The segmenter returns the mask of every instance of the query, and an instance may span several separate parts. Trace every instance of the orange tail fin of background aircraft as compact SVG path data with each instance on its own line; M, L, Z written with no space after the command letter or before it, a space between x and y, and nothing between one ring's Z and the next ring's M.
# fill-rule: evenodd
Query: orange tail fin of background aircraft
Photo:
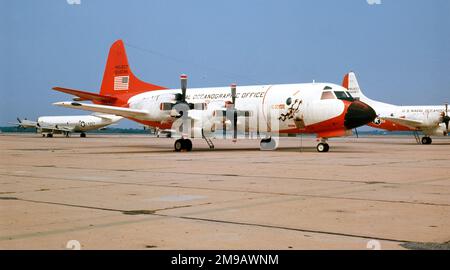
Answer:
M164 87L144 82L135 76L129 67L128 61L123 41L122 40L118 40L113 43L110 49L99 94L78 90L59 87L53 87L54 90L77 96L76 101L89 100L96 104L101 104L125 107L129 98L137 94L153 90L167 89Z

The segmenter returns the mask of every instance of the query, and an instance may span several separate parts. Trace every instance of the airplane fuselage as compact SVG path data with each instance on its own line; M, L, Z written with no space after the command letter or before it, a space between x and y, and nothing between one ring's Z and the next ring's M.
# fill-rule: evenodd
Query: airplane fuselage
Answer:
M67 135L72 132L83 133L87 131L100 129L119 121L123 117L112 115L76 115L74 116L45 116L39 117L35 125L37 131L43 134L65 134Z
M448 136L448 125L449 119L447 109L447 105L427 106L420 105L410 106L399 106L370 99L363 94L357 80L356 76L354 72L350 72L344 76L344 79L342 85L356 98L372 107L375 111L377 116L373 122L368 124L371 127L383 129L391 131L419 131L423 132L425 136L422 140L422 144L430 144L432 139L428 136ZM416 139L419 139L416 132Z
M444 106L428 105L430 106L401 106L375 101L362 96L361 100L371 106L376 111L377 117L373 122L368 125L372 127L393 131L422 131L425 135L432 136L447 136L445 123L440 123L441 114L445 112ZM382 120L383 117L390 117L414 120L423 122L422 126L418 127L412 127L387 120Z
M73 132L81 132L99 129L104 127L113 123L112 119L101 118L94 116L88 115L90 116L82 115L84 116L78 115L80 116L43 116L38 118L38 122L41 127L51 126L55 126L61 128L68 128L73 129Z
M342 124L344 113L350 102L337 99L320 99L325 88L335 91L348 91L341 86L329 83L308 83L303 84L258 85L250 86L239 86L237 90L235 108L238 110L251 112L248 118L242 116L238 118L238 129L252 132L307 133L320 133L326 130L344 131L350 129ZM128 100L129 108L149 111L148 117L132 120L162 128L170 128L174 120L169 111L161 110L160 104L172 100L174 95L181 93L180 89L163 90L151 91L136 95ZM207 105L207 110L198 112L199 117L203 120L204 131L213 131L222 128L223 124L213 120L215 110L224 108L231 99L230 87L213 87L209 88L191 88L186 91L186 101L192 103L203 103Z

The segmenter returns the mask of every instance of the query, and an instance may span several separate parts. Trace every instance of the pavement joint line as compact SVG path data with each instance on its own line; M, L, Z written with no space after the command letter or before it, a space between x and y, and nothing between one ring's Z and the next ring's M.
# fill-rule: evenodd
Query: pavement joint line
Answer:
M155 213L151 215L159 216L177 218L184 219L201 221L219 223L238 225L250 226L286 230L311 233L323 234L339 236L357 238L378 240L403 243L413 242L409 240L396 239L380 237L363 235L351 234L346 233L334 232L319 230L304 229L298 228L294 228L282 226L243 222L231 221L204 218L183 216L172 215L168 215Z
M218 223L234 225L259 227L262 228L286 230L305 233L310 233L332 235L337 236L377 240L401 243L408 243L414 241L380 237L334 232L319 230L304 229L273 225L243 222L220 220L185 216L162 214L156 213L159 211L170 210L180 208L190 207L195 205L188 205L186 206L172 207L152 210L147 214L145 214L146 218L138 219L140 220L115 222L108 224L104 224L93 226L84 226L73 228L53 230L53 231L29 233L25 234L0 237L0 241L20 239L32 237L40 237L49 235L97 228L123 225L132 223L149 222L149 216L155 217L172 218ZM73 207L77 207L98 210L118 212L124 212L123 210L95 207L75 205L60 203L47 202L22 199L17 200L36 203L42 203ZM200 206L206 204L200 204L195 206Z
M236 175L231 176L224 173L203 173L191 172L193 173L185 172L176 172L156 171L162 169L167 169L165 168L156 168L152 170L133 170L131 171L115 170L112 171L124 172L148 172L166 174L198 175L207 176L220 176L231 177L254 178L267 178L271 179L294 180L317 181L331 182L354 183L363 183L364 181L333 179L310 178L304 177L286 177L276 176L254 175ZM409 185L415 182L401 183L392 183L381 181L374 180L370 182L382 182L386 184L401 185ZM53 167L58 169L62 168L77 169L81 169L85 170L88 168L74 167L64 167ZM111 171L110 169L100 169L92 168L87 170L100 171ZM11 176L16 176L18 175L8 174L7 175L0 173L0 175ZM430 182L437 181L434 179L429 179ZM169 167L168 169L173 169L173 167ZM24 165L23 167L29 167ZM427 179L422 181L428 181Z
M27 199L17 198L14 200L17 200L27 202L38 203L55 205L62 206L81 208L85 209L89 209L107 211L125 213L135 211L143 211L141 210L123 210L119 209L109 208L90 206L81 205L55 202L43 201L42 201ZM199 206L204 205L209 203L200 203L202 204L192 205L183 205L157 209L149 210L148 211L156 212L159 211L170 210L174 209L190 207L195 206Z
M295 194L285 193L256 191L246 190L242 190L214 188L210 188L190 186L168 185L155 184L147 183L123 182L115 182L100 180L85 180L66 178L46 177L54 180L73 181L80 181L91 182L104 183L122 185L131 185L153 187L178 188L189 189L210 190L214 191L235 192L242 193L263 194L272 195L287 196L310 197L328 199L354 200L361 201L390 203L413 204L418 205L441 206L446 207L450 206L450 204L445 204L422 202L394 201L388 200L372 199L368 199L345 197L339 197L327 195L300 194ZM43 177L32 176L9 175L6 176L24 177L28 177L40 179ZM347 194L351 192L347 192L343 193L336 193L339 194Z
M101 187L112 186L116 184L110 183L111 184L105 183L105 184L101 184L89 186L68 187L60 188L55 188L41 189L24 191L10 192L0 192L0 194L20 194L29 193L40 192L59 191L68 190L79 189L97 187Z

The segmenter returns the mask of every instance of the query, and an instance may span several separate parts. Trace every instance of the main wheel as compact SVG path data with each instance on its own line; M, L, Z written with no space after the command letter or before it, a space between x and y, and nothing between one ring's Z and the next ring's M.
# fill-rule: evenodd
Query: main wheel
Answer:
M185 140L181 139L179 139L175 141L174 146L174 150L177 152L179 152L184 149L184 143L183 141Z
M189 139L185 139L184 142L184 149L189 152L190 151L192 150L192 141Z
M427 145L432 143L432 139L429 137L423 137L421 141L422 144Z
M320 152L328 152L329 150L329 145L326 143L319 143L316 148L317 148L317 151Z
M86 137L86 134L85 133L81 133L80 136L82 138Z
M265 138L260 141L260 150L266 151L269 150L269 151L277 149L278 145L278 138L268 137L270 138Z
M53 137L53 134L49 133L45 136L47 136L49 138Z

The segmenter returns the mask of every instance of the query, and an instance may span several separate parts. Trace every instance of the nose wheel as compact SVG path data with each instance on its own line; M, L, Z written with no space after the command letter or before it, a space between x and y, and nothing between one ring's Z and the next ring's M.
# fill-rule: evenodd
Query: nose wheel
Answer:
M421 143L424 145L428 145L432 143L432 139L429 137L424 137L421 139Z
M329 150L329 145L326 143L319 143L316 148L318 152L328 152Z
M192 141L189 139L179 139L175 141L174 145L174 149L176 152L180 152L184 150L189 152L190 151L192 150Z

